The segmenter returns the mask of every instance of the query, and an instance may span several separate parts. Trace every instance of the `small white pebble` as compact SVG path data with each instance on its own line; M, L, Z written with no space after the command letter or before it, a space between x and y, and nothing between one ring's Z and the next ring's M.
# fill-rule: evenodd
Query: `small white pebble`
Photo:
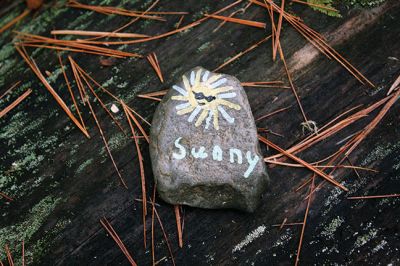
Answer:
M114 113L118 113L119 112L119 108L114 104L112 104L111 109L112 112Z

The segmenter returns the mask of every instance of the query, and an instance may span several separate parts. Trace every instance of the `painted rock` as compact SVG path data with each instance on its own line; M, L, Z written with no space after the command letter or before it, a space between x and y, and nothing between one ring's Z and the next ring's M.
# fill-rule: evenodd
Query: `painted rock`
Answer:
M262 156L260 152L255 123L246 94L239 81L232 76L210 72L200 67L196 67L182 76L176 85L172 86L159 105L154 115L150 137L150 152L154 176L158 192L161 198L170 204L182 204L204 208L233 208L251 212L256 209L262 193L267 186L268 178Z

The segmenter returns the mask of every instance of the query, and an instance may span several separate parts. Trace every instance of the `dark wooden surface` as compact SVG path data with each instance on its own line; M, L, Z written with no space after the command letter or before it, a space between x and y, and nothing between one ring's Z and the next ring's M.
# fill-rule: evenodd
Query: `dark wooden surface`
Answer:
M7 31L0 36L0 93L20 79L23 84L7 98L7 103L29 87L33 89L32 95L0 121L0 190L15 198L11 203L1 199L0 237L1 259L5 261L4 245L9 244L16 263L20 263L21 240L25 240L27 260L32 265L127 265L128 261L98 222L103 215L108 218L139 265L151 265L150 230L147 239L148 248L144 250L141 216L141 203L133 200L141 197L139 168L134 143L123 135L97 105L96 110L117 162L128 185L128 191L121 186L95 125L87 111L84 116L90 127L91 140L87 139L77 130L13 48L11 31ZM360 178L352 170L338 171L335 176L344 182L351 192L345 193L328 185L318 192L312 202L299 265L399 265L399 199L352 201L345 199L350 195L370 195L399 193L400 161L399 103L396 103L387 115L350 158L353 164L377 169L379 173L360 171ZM377 85L376 90L363 86L336 62L321 55L287 24L283 24L282 45L308 118L322 125L341 113L359 104L367 106L382 98L400 71L400 6L398 1L392 0L372 9L342 7L343 19L331 18L301 6L290 5L288 9L303 18L307 24L325 35L340 53ZM206 210L184 207L184 248L178 248L173 207L156 198L160 215L171 243L177 265L294 265L301 227L289 227L279 230L271 226L287 217L290 222L302 221L304 215L306 190L294 192L295 188L311 174L305 170L277 166L269 169L271 184L254 215L231 210ZM144 54L156 51L166 83L162 85L145 59L118 59L113 67L101 67L98 55L71 54L76 61L95 78L150 120L157 103L136 98L137 94L168 88L182 73L197 65L212 69L265 36L269 31L228 23L216 32L211 32L220 21L208 20L197 27L165 39L119 48ZM293 95L289 89L246 88L255 118L291 104L290 110L257 123L283 136L268 135L271 140L283 147L289 147L304 138L300 124L302 120ZM119 16L108 16L64 7L64 2L47 2L44 7L17 26L17 30L48 36L51 29L113 30L129 20ZM282 63L271 61L271 43L267 42L220 71L235 76L242 81L286 80ZM192 12L184 19L186 23L227 5L231 1L162 1L154 10ZM338 142L363 127L375 116L375 111L371 116L299 155L310 163L323 158L339 148ZM50 82L65 99L68 95L54 52L46 50L28 50L41 69L51 71ZM154 35L171 29L180 17L170 17L167 22L138 22L127 31ZM156 222L156 260L169 255L159 227ZM244 15L247 19L268 22L265 10L251 6ZM149 196L153 185L147 145L142 142ZM24 4L17 4L6 12L0 21L1 25L24 9ZM144 10L152 1L132 3L125 1L121 5L127 8ZM116 6L118 1L91 1L95 4ZM171 259L161 261L159 265L171 265ZM151 227L151 215L146 220L147 228ZM264 149L265 155L275 153ZM7 105L3 100L0 109Z

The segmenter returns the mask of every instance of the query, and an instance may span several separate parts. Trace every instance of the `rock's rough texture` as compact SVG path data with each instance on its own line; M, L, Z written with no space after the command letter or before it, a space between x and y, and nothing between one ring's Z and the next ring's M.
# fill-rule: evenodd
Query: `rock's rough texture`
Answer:
M158 192L162 199L172 204L184 204L204 208L234 208L251 212L256 208L262 193L266 187L268 179L262 155L260 154L256 128L246 94L237 79L227 75L212 73L200 67L196 67L182 76L176 85L171 88L165 96L155 112L152 124L150 150L154 176Z

